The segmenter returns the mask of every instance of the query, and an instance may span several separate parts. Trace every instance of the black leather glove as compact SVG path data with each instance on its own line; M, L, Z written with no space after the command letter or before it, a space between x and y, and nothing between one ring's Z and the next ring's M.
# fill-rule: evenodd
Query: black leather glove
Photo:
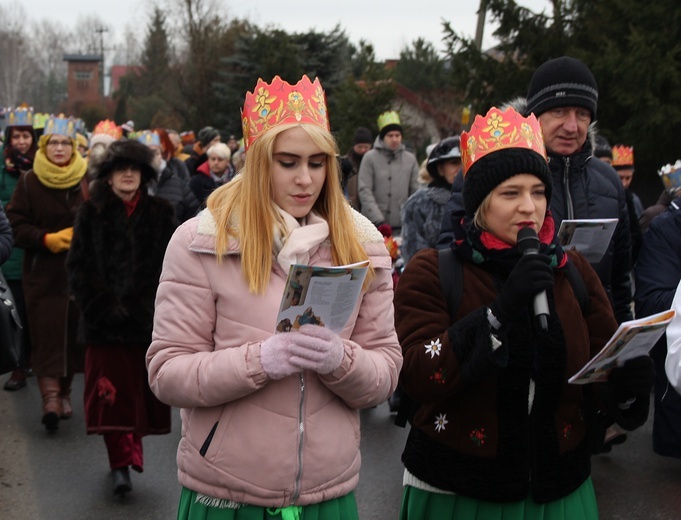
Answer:
M552 287L554 282L554 275L550 264L551 260L549 256L544 254L532 254L521 257L511 272L501 291L489 307L496 318L501 324L502 328L506 328L525 311L532 302L535 295Z
M616 367L610 372L607 382L608 389L617 403L625 403L635 398L641 398L648 399L653 387L655 379L655 367L652 359L647 355L630 359L624 362L623 365Z

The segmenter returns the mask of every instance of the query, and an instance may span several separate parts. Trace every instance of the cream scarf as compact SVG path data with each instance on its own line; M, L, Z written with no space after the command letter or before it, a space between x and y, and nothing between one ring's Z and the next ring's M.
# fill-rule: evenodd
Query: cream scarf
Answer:
M72 156L69 162L64 166L57 166L48 159L45 152L47 144L47 139L42 139L46 136L49 140L49 135L41 137L39 148L36 153L33 166L33 170L40 182L48 188L59 189L68 189L78 184L84 176L87 170L87 164L85 160L76 149L74 143Z
M279 265L287 274L292 264L308 264L312 256L323 242L327 240L329 236L328 222L311 211L304 219L298 220L277 206L277 209L282 217L286 226L286 230L276 229L273 248Z

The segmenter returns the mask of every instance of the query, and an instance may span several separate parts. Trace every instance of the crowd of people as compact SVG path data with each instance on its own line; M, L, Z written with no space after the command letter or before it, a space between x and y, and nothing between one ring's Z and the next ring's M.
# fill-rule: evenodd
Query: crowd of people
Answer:
M360 410L389 402L391 411L407 414L411 429L402 454L404 468L401 519L597 519L598 510L589 459L626 441L626 433L646 423L653 392L653 451L681 459L681 163L659 169L665 188L657 204L646 209L630 188L635 166L633 145L610 145L595 129L599 97L597 80L584 62L565 56L547 61L534 72L526 95L476 117L468 130L433 143L421 165L405 143L405 127L395 109L379 115L375 140L369 126L356 128L350 149L342 156L331 132L323 86L304 75L297 83L260 80L243 100L243 140L208 125L195 133L159 128L136 130L133 122L101 121L90 135L70 116L37 117L28 106L8 110L0 183L2 268L25 324L20 361L4 385L6 391L19 391L34 373L42 396L41 423L53 435L74 412L71 386L75 374L84 373L83 407L87 433L103 436L116 496L132 492L130 470L143 471L142 437L170 432L171 406L181 409L182 432L177 454L180 519L357 519L354 492L360 473ZM369 260L369 271L350 321L337 333L317 323L277 332L276 323L283 290L291 265L345 265ZM672 308L678 315L649 355L638 355L612 368L605 382L574 386L567 380L600 351L621 323ZM617 219L616 228L602 258L595 263L561 244L557 231L564 220Z

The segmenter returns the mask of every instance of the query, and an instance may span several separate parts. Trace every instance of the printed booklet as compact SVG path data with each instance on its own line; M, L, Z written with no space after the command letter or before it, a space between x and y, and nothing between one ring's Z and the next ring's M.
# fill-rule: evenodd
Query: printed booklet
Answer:
M652 348L665 331L667 327L676 314L674 310L669 310L646 317L622 323L615 333L600 352L593 358L579 371L569 379L569 383L582 384L607 381L608 374L614 367L620 365L625 361L632 358L648 354Z
M314 324L326 327L336 333L340 333L350 318L357 302L368 270L369 260L357 263L341 266L322 267L297 264L292 265L289 272L277 319L276 332L286 332L296 329L305 324Z
M581 252L590 263L596 263L600 261L606 251L619 219L579 219L577 220L563 220L558 233L558 237L561 244L566 250L575 250Z

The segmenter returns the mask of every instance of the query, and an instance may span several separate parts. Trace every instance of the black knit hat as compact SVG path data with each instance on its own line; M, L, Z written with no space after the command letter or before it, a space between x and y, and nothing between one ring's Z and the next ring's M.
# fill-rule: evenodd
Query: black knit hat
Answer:
M373 138L371 132L368 128L362 127L358 127L355 131L353 138L353 145L358 144L373 144Z
M590 111L592 122L596 117L598 94L598 88L595 78L587 66L579 60L565 56L547 61L536 70L531 80L527 95L527 106L525 116L533 113L538 117L543 113L553 108L564 107L581 107Z
M210 126L208 126L201 129L198 133L197 138L201 145L204 149L214 138L221 136L218 130Z
M398 131L403 134L403 129L401 125L396 123L392 123L385 126L380 130L379 134L381 141L389 132L394 131Z
M465 174L462 194L465 211L467 216L473 216L487 195L499 185L515 175L526 173L534 175L546 185L546 196L547 202L551 200L552 184L550 171L546 160L535 151L523 148L506 148L485 155L473 163Z
M153 167L154 153L148 146L135 140L129 140L123 139L112 142L98 164L93 164L93 174L95 179L102 181L106 179L116 171L123 170L131 166L135 166L139 168L141 172L141 185L144 186L152 180L156 179L157 175L155 168Z

